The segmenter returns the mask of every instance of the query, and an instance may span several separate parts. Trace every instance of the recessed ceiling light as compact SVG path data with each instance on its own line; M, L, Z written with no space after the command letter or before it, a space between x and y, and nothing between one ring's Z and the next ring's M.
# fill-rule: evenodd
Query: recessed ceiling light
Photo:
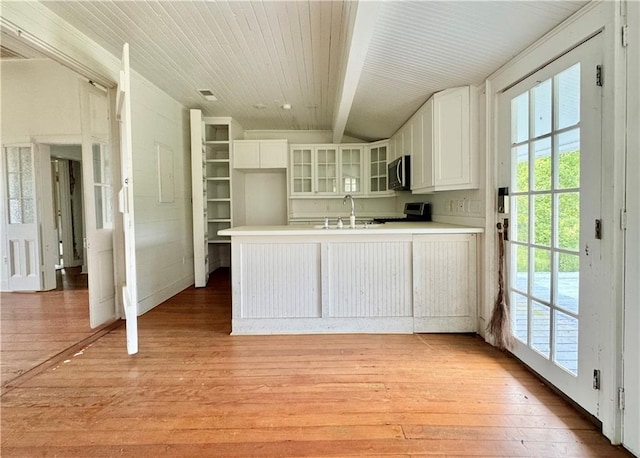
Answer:
M286 110L290 110L291 108L291 104L287 103L284 103L282 106L283 109Z
M206 99L210 101L215 101L219 100L215 97L212 91L208 89L198 89L198 92Z

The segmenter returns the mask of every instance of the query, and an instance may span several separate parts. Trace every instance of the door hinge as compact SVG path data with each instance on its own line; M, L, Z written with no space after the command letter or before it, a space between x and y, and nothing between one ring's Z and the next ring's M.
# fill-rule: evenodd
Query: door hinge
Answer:
M625 408L625 391L623 387L619 387L618 390L618 406L619 410L624 410Z
M628 25L626 24L622 26L621 41L622 47L627 47L628 45Z
M621 230L626 230L627 228L627 212L625 209L621 209L620 214L620 226Z
M595 222L595 239L600 240L602 239L602 220L600 219L596 219Z
M600 370L596 369L594 369L593 374L593 389L598 390L600 389L600 383L601 377Z
M596 68L596 85L600 87L604 86L603 85L603 76L602 65L597 65Z

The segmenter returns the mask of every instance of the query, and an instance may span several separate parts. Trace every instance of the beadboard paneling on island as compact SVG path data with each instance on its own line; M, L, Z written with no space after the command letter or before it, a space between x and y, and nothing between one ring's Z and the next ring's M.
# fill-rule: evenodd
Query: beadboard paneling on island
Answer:
M476 250L476 236L472 234L415 236L413 246L413 273L424 278L414 278L414 331L419 332L475 332L477 327Z
M411 302L411 241L379 242L359 242L328 243L328 268L330 272L327 279L340 279L329 285L330 302L329 317L412 317Z
M318 266L320 262L320 243L263 244L245 243L241 250L241 287L243 291L240 318L308 318L321 316L320 291L320 278Z

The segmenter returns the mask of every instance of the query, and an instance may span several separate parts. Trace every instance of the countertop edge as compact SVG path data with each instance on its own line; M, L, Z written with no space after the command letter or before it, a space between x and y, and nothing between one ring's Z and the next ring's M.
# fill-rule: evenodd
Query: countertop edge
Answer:
M484 228L478 227L439 223L388 223L365 228L358 228L326 229L309 226L291 225L293 226L243 226L226 229L219 231L217 235L224 236L282 236L311 235L333 236L399 234L459 234L484 233Z

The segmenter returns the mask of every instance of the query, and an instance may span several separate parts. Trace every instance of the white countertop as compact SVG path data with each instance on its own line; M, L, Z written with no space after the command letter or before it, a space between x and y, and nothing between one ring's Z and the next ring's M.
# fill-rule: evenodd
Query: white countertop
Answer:
M217 235L226 236L262 236L329 235L337 235L396 234L454 234L483 233L484 229L480 227L475 227L432 222L397 222L369 225L365 228L361 224L356 228L348 228L348 221L344 228L340 229L334 228L326 229L312 225L259 226L243 226L220 230Z

